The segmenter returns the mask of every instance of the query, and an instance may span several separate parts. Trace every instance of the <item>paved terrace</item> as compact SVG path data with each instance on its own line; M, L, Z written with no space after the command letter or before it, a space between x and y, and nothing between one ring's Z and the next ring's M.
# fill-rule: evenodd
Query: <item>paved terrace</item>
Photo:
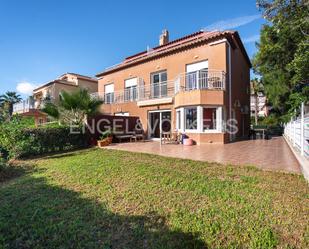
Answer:
M171 144L160 145L160 142L147 142L125 143L113 144L107 147L109 149L115 149L134 152L140 152L160 155L164 156L182 158L203 161L216 162L225 164L244 165L253 165L266 170L275 170L296 173L301 173L300 167L296 159L288 146L282 137L277 137L270 140L251 140L236 142L224 145L220 144L207 144L191 146L187 146Z

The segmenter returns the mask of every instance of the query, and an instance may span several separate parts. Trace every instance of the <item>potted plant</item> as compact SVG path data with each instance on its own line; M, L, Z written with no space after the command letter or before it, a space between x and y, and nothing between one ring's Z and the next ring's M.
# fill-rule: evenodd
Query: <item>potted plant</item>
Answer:
M110 145L112 142L113 137L111 132L112 131L108 130L104 132L103 132L98 141L97 140L98 147L101 147L99 148Z

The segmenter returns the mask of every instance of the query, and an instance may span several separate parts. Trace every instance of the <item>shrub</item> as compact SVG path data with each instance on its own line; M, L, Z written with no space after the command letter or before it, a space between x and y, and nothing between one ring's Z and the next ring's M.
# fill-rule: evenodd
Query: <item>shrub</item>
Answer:
M61 151L85 147L88 145L88 135L80 133L79 134L71 133L69 127L52 127L30 128L22 124L21 120L15 119L10 122L0 125L0 147L3 151L3 154L10 158L25 157L23 156L37 155L45 153Z

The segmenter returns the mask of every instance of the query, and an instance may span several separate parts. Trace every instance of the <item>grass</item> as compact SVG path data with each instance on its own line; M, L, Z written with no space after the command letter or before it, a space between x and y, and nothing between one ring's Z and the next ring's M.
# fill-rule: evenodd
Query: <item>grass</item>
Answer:
M28 169L23 175L0 185L0 248L114 248L264 248L309 248L309 229L308 225L309 205L309 190L307 184L301 175L262 171L254 167L240 167L176 159L144 154L107 150L89 149L18 162Z

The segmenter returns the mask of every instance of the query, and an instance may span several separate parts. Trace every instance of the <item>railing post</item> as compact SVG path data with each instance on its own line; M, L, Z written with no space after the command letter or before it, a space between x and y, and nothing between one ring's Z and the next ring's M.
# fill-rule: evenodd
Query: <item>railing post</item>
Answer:
M296 121L294 119L293 121L293 147L295 147L296 141L295 143L296 137L296 127L295 129L296 125L295 126Z
M305 141L304 136L304 101L301 105L301 123L300 121L301 129L301 139L300 137L301 143L301 155L304 156L304 139Z

